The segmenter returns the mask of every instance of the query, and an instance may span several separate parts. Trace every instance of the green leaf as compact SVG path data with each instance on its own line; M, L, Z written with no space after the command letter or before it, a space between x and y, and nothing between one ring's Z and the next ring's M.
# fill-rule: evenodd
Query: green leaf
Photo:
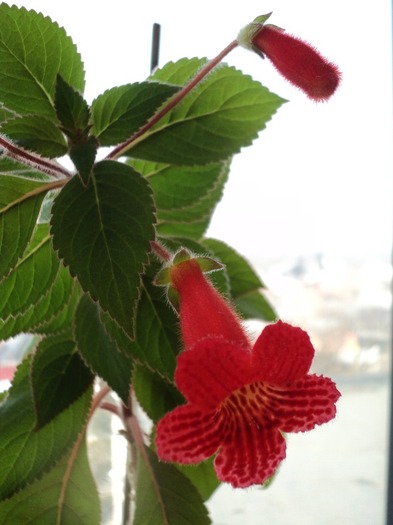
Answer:
M1 457L0 482L0 501L11 497L53 467L74 443L84 426L89 411L92 393L91 389L83 395L73 404L40 430L35 430L36 418L30 383L30 374L31 354L22 363L17 369L12 386L9 391L7 396L0 406L0 453Z
M74 88L84 91L84 77L83 64L74 44L63 29L42 14L2 3L0 7L0 101L8 109L14 111L20 115L33 114L45 116L52 120L56 121L56 116L54 108L54 99L56 80L58 73Z
M278 316L276 312L270 304L260 292L254 291L237 297L234 301L238 312L244 317L250 319L257 319L272 322L277 320Z
M77 351L76 344L67 333L42 339L38 345L33 357L31 368L31 381L33 397L36 414L36 429L43 427L86 392L92 384L94 377L90 370L85 365Z
M48 292L56 277L59 267L59 262L57 257L52 248L49 235L42 238L42 229L38 229L33 240L29 250L6 277L0 283L0 318L6 320L10 315L15 316L23 313L27 310L45 294Z
M190 479L193 484L198 490L202 497L203 501L207 501L221 484L217 477L213 464L215 459L211 458L196 465L176 465L176 468Z
M153 370L168 378L172 378L176 364L176 355L180 348L178 329L178 320L174 312L168 305L163 296L161 289L150 284L145 280L136 315L135 340L131 340L109 317L101 314L101 319L110 338L115 341L119 349L134 359L143 363Z
M201 243L226 266L230 282L231 296L235 298L246 293L265 287L260 278L243 256L242 256L234 249L222 241L210 238L206 238Z
M277 315L272 307L264 297L260 290L266 288L263 282L245 258L225 243L216 239L208 238L203 240L203 245L226 266L227 273L229 278L230 292L231 296L235 303L239 312L246 318L250 318L259 319L267 321L273 321L277 319Z
M169 411L173 409L177 406L185 402L183 397L174 384L140 363L134 366L133 379L133 388L138 401L145 412L155 423L165 415Z
M61 124L62 129L72 140L77 142L82 137L87 136L90 116L90 108L80 93L64 80L61 75L57 75L55 94L55 98L54 102L57 116Z
M136 493L136 506L134 520L134 525L209 525L211 521L206 508L199 493L192 483L172 465L159 462L155 454L150 449L146 448L139 454Z
M148 178L154 194L154 198L157 208L158 220L165 220L176 221L177 217L181 218L184 211L209 198L222 177L222 173L228 169L227 163L216 163L205 166L175 166L138 160L130 161L130 164L140 173Z
M5 524L24 525L52 525L56 524L67 525L100 525L100 503L96 485L89 466L85 440L83 440L78 449L76 454L72 451L66 455L48 472L9 499L0 502L0 521Z
M75 328L74 332L78 350L86 362L96 374L105 380L108 384L119 396L126 406L129 400L131 379L133 362L130 357L119 351L116 344L110 339L105 329L100 320L98 305L91 300L88 296L84 295L81 299L76 312L75 321Z
M102 308L110 314L127 333L133 336L136 305L140 294L141 278L150 250L150 241L155 238L154 224L155 220L152 196L147 181L130 167L113 161L102 161L95 166L89 183L86 187L78 177L73 177L65 186L55 200L52 210L52 226L53 244L60 257L78 279L83 289L91 294L93 300L97 300Z
M110 89L106 91L92 102L92 133L99 138L100 144L104 146L109 146L117 144L124 141L140 128L168 98L178 91L177 87L156 82L147 82L128 84Z
M45 184L23 178L10 175L0 175L0 280L12 269L23 254L32 235L37 221L46 192L38 190L47 188Z
M88 185L95 161L98 147L98 142L96 138L92 136L90 136L71 145L69 155L77 170L83 184Z
M0 123L1 123L11 118L13 118L17 115L14 112L10 111L0 104Z
M232 67L222 65L214 70L178 104L165 116L137 141L131 144L126 154L136 158L178 165L204 165L210 162L222 161L240 151L241 147L249 146L284 101L255 80ZM182 68L185 61L181 61Z
M33 304L27 310L15 317L8 317L5 321L0 319L0 339L4 340L23 332L31 333L50 334L58 332L69 326L73 318L76 305L79 299L80 289L78 284L70 275L68 269L61 266L53 284L48 293L43 296Z
M18 162L14 160L4 157L0 157L0 179L5 175L13 175L38 181L45 181L50 182L50 178L42 172L36 171L32 168Z
M17 144L27 150L31 150L50 158L60 157L66 154L68 148L66 140L56 124L51 120L40 115L28 115L20 117L16 117L1 124L1 132L8 136Z
M175 62L170 61L161 68L154 71L150 78L152 80L170 84L182 87L208 62L208 58L202 58L194 57L192 58L182 58Z
M205 166L181 167L132 159L127 162L147 178L152 188L157 209L157 229L160 235L174 237L185 237L200 239L206 231L215 208L222 196L223 189L228 177L229 163L227 162L209 164Z

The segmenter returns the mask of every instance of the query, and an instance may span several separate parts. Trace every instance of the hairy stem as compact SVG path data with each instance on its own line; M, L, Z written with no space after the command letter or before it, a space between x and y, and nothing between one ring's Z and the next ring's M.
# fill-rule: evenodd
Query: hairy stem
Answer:
M150 245L153 253L163 262L168 262L170 261L172 257L172 253L163 245L158 241L151 241Z
M114 148L108 155L106 159L116 159L123 155L126 151L130 149L134 143L181 101L204 77L222 61L225 56L229 54L232 50L238 46L238 41L234 40L214 58L210 61L177 93L171 98L167 104L156 113L136 132L128 139Z
M3 150L3 155L14 160L48 175L56 179L70 178L72 175L68 170L56 162L46 158L44 158L35 153L27 151L13 143L13 142L3 136L0 136L0 146Z

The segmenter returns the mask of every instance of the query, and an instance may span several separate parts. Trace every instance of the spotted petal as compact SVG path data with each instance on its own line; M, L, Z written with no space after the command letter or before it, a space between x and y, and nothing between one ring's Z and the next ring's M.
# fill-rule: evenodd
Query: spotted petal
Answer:
M265 428L250 424L243 420L233 424L229 431L226 441L222 446L214 463L217 476L221 481L228 482L234 487L247 487L254 484L262 484L273 475L281 461L286 457L286 446L284 438L278 430Z
M251 353L242 347L218 338L207 338L198 342L192 349L184 351L179 357L175 377L177 386L189 402L197 406L213 409L219 405L232 391L249 382L251 377Z
M282 388L268 387L268 392L270 400L270 410L274 415L273 417L278 423L279 428L284 432L292 432L307 431L312 429L316 426L329 421L335 417L336 411L335 403L341 395L336 387L335 383L328 378L322 376L310 375L300 380L291 388Z
M254 380L259 380L278 385L289 384L298 380L305 376L309 370L315 352L307 333L301 329L290 325L279 320L277 323L269 325L262 331L253 348L253 361L255 373Z
M191 406L192 405L183 405L170 412L158 423L156 440L157 452L160 459L164 461L177 462L183 464L188 464L197 463L205 460L215 454L219 446L220 441L222 437L219 431L219 422L214 412L207 412Z

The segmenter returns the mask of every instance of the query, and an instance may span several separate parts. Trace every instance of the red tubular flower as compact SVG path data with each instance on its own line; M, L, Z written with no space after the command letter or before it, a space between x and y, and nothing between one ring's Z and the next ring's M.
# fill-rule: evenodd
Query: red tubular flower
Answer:
M249 341L235 313L224 299L204 276L199 265L195 259L190 259L173 266L170 270L170 276L172 285L179 294L180 298L180 317L182 337L185 347L189 347L202 338L215 336L223 338L246 348L250 347Z
M171 268L172 282L180 296L180 316L182 333L187 349L179 356L175 376L176 384L187 400L186 404L170 412L158 423L156 442L158 456L163 460L193 465L216 454L215 467L218 478L238 488L262 483L272 476L279 464L285 457L286 445L282 433L307 431L334 418L336 411L335 403L340 395L334 383L328 378L308 373L314 354L314 349L306 332L281 321L266 327L252 347L233 310L205 278L195 261L189 260Z
M336 90L340 82L341 74L336 65L327 60L312 46L296 37L288 34L282 29L273 25L254 22L245 28L239 35L240 43L244 46L252 49L269 59L280 73L290 82L305 92L308 97L316 101L324 101L331 97ZM259 18L264 22L270 14Z

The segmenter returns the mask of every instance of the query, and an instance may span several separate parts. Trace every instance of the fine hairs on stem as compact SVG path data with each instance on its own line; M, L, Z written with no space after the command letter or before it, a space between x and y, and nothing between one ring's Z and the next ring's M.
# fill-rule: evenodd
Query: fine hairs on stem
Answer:
M2 155L17 161L27 166L44 173L56 179L70 178L72 175L68 170L56 162L49 159L44 158L37 154L29 151L27 151L13 143L10 139L6 138L4 135L0 135L0 148L2 148Z
M173 96L165 106L156 113L136 132L128 139L114 148L108 155L106 159L116 159L123 155L128 150L132 147L133 144L172 109L215 67L234 49L239 45L237 40L234 40L227 46L214 58L207 63L180 91Z

